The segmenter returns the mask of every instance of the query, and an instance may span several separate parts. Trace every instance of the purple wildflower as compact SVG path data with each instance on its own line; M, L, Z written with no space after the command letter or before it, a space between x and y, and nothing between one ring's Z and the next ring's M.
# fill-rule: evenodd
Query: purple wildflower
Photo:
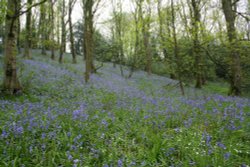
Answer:
M8 137L8 133L4 130L3 129L1 136L3 138L7 138Z
M21 126L20 126L15 129L15 133L18 135L22 134L24 131L23 127Z
M120 158L117 163L117 166L119 167L123 167L123 162Z
M224 158L227 160L230 158L231 154L231 153L228 152L224 154Z
M217 146L221 148L222 149L226 149L226 147L223 143L219 142L217 142Z
M78 159L76 159L72 161L74 162L72 163L76 164L80 162L80 160Z

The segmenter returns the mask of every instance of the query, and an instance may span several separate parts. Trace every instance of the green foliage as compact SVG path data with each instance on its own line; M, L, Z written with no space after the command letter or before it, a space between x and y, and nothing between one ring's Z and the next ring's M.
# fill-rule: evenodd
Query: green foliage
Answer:
M112 53L113 51L110 43L99 31L95 31L94 36L94 53L96 60L104 62L110 61L109 62L112 60Z
M249 55L250 49L250 45L249 41L243 41L241 42L240 43L239 48L238 50L241 55L242 74L242 80L243 94L246 93L244 94L249 94L250 92L250 59Z
M208 82L204 87L204 91L211 92L217 94L221 94L226 96L228 94L228 90L229 84L225 83L225 81L221 81L219 82Z
M164 75L169 74L169 70L170 71L167 65L165 64L167 63L161 62L154 62L152 65L152 72L156 74L164 76Z
M4 22L5 18L5 16L7 9L7 0L1 0L0 3L0 25Z

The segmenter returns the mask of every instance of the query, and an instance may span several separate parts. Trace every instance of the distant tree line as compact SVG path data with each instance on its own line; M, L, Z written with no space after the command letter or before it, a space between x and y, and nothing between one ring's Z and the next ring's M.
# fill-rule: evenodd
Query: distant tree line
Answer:
M19 52L25 59L32 59L31 49L41 49L41 54L45 55L50 54L50 59L63 63L67 45L69 42L72 59L72 63L76 64L78 55L82 55L85 63L85 81L88 82L91 74L97 72L99 67L95 66L94 60L112 62L114 67L118 66L122 76L130 78L137 69L144 70L150 75L154 73L168 76L179 81L180 90L184 96L184 82L194 83L195 88L201 89L209 80L223 79L230 84L229 95L238 96L250 89L250 59L248 55L250 48L250 15L250 5L249 0L177 0L130 0L131 10L125 12L123 0L23 0L18 1L10 0L1 0L0 31L0 52L4 51L4 77L2 89L11 94L15 94L23 89L18 79L16 57ZM98 29L95 26L96 16L105 2L111 4L111 19L105 21L103 27L108 26L108 30L102 31L102 27ZM72 23L72 13L76 4L81 4L83 16L77 23ZM21 26L21 15L25 15L25 27ZM239 2L247 4L244 10L239 7ZM129 68L130 73L124 73L125 66Z

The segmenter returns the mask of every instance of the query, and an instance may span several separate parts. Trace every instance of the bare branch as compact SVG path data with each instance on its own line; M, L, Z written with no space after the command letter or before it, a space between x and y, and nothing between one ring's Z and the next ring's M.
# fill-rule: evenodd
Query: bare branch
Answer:
M247 20L245 21L250 21L250 15L249 14L235 11L234 12L245 19Z
M25 9L27 10L21 11L15 15L11 17L16 18L28 12L34 7L38 6L46 2L48 0L43 0L39 2L32 5L26 8L28 9Z
M93 15L96 13L100 4L101 0L98 0L96 4L95 9L93 11Z

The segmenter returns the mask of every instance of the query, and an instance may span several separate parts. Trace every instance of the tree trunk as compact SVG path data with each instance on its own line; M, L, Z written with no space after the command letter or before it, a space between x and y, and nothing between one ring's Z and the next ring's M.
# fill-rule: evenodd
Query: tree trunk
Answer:
M150 36L150 25L151 13L151 9L149 8L148 7L147 12L142 12L142 10L140 10L139 9L140 13L139 15L141 16L142 26L143 43L144 49L143 47L143 52L146 59L146 64L145 69L148 75L151 75L152 71L152 64L151 47L149 42ZM150 4L146 4L149 6L150 6ZM140 8L142 9L142 6ZM144 4L140 4L142 5Z
M162 0L157 0L157 8L158 16L159 24L159 28L160 44L163 52L164 58L165 60L167 57L167 51L164 45L165 41L164 35L163 32L163 20L162 15L161 11L162 12L161 8L161 4Z
M50 45L51 49L51 59L54 60L55 60L55 50L54 46L55 44L54 40L55 42L54 35L54 19L55 21L54 14L54 3L56 3L52 0L50 0L50 5L51 9L50 13L51 15L50 21L51 27L51 39L50 39L52 43L51 47Z
M20 45L20 39L21 29L20 18L17 18L17 43L18 53L21 53L21 45L20 47L21 43ZM21 7L21 2L22 1L18 2L18 9L22 8Z
M177 39L176 29L175 22L175 13L174 4L173 0L171 0L171 8L172 20L171 18L172 22L172 29L174 44L174 53L176 61L175 62L177 66L177 74L179 82L179 84L182 95L185 95L182 79L181 74L181 61L179 55L179 51Z
M6 30L5 28L6 33L5 44L4 63L4 71L3 90L6 92L12 94L18 93L21 89L21 86L17 76L16 57L17 52L16 48L17 22L17 18L15 17L17 5L14 0L8 0L7 8L8 10L6 17Z
M73 30L72 19L71 17L73 8L75 1L71 0L69 0L69 13L68 15L69 19L68 17L69 23L69 27L70 37L71 49L72 59L72 63L75 64L77 63L75 50L74 37Z
M94 33L93 26L93 18L94 14L93 11L93 7L94 3L93 0L86 0L84 9L84 51L86 60L85 61L86 65L85 74L85 82L88 82L90 77L90 74L94 72L96 72L93 61L93 31Z
M45 4L42 4L40 7L40 11L39 26L39 32L40 30L39 34L41 38L41 53L42 55L46 55L46 49L45 44L46 40L45 42L46 38L46 27L47 25L45 24L46 16L46 11Z
M202 86L202 66L201 62L200 47L199 34L200 28L199 28L201 23L200 18L201 20L199 5L200 0L192 0L191 2L193 14L192 19L192 29L193 47L193 53L195 60L195 72L196 82L195 87L197 88L201 88Z
M236 8L236 4L233 0L233 3L232 0L222 0L222 6L226 21L227 25L227 34L229 42L230 47L231 65L230 84L229 96L230 95L237 96L241 95L241 69L240 56L238 52L236 47L237 45L237 40L235 24L235 20L236 16L235 12Z
M65 51L66 34L66 26L64 18L65 16L65 12L66 14L65 9L65 0L62 1L62 6L61 21L61 43L60 48L59 59L59 63L63 63L63 55Z
M162 0L157 0L157 8L159 23L159 29L160 43L162 50L165 62L166 61L168 57L171 62L174 59L168 55L168 53L166 47L166 40L167 42L165 35L167 34L163 32L163 28L164 22L162 14ZM173 71L174 71L173 65L172 65L170 61L169 67L171 72L170 73L170 78L172 79L176 79L176 77ZM167 27L167 31L168 29L167 33L169 37L170 39L171 37L171 32L170 27L172 26L168 24L166 25Z
M25 38L24 54L24 58L28 58L29 59L31 58L30 54L30 50L31 38L32 38L31 33L31 19L32 13L30 9L26 14L26 23ZM32 0L28 0L27 4L29 5L27 6L31 6L32 4Z
M152 71L152 61L151 50L149 42L149 35L150 37L148 30L149 32L148 28L144 33L143 37L144 39L144 44L146 59L146 71L148 75L151 75Z

